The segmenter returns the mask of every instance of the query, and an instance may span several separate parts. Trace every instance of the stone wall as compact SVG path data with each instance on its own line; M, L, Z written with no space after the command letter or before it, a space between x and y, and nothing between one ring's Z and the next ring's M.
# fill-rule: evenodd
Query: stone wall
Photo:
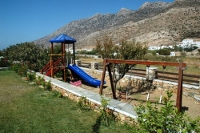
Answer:
M122 122L120 123L131 123L129 124L133 123L133 119L135 119L131 117L121 113L117 111L111 106L110 107L108 106L107 110L106 110L108 114L112 115L113 117L114 115L115 120L120 121ZM51 86L52 84L52 90L55 90L61 93L62 93L63 96L65 96L74 101L79 102L83 96L80 96L72 93L61 88L57 86L52 83ZM88 99L87 98L86 105L95 111L99 113L100 113L101 104L96 103Z
M63 81L59 81L55 79L51 78L47 76L42 75L39 73L37 73L36 76L37 77L39 76L43 78L46 82L50 81L52 89L53 90L60 92L62 95L63 96L67 97L72 100L76 102L78 102L82 99L81 98L85 97L87 101L86 100L86 105L95 111L100 113L101 105L101 98L103 97L98 94L94 94L98 96L95 97L98 97L99 95L99 100L95 100L89 97L82 95L84 94L73 93L72 91L68 90L68 88L81 89L85 91L88 91L79 87L76 88L76 87L69 84L65 84L69 87L62 87L61 82ZM132 123L134 118L135 120L137 116L135 115L130 114L129 112L126 112L120 109L124 107L116 107L119 106L115 104L113 108L112 104L113 106L112 102L115 100L113 99L109 99L105 97L104 97L105 99L110 100L110 101L107 107L107 112L115 117L115 119L122 122L123 123ZM55 81L58 82L60 82L60 85L59 83L55 83ZM131 108L133 109L129 111L133 111L135 109ZM114 103L116 103L116 99L115 101ZM120 103L118 104L122 104L124 103ZM119 100L118 102L120 102Z
M134 118L135 120L137 117L138 116L134 114L135 112L131 114L126 112L122 111L115 106L116 107L112 107L112 104L109 104L107 111L108 112L113 115L115 116L115 118L123 123L125 122L128 123L132 123ZM55 84L51 77L51 82L52 90L55 90L61 93L62 93L63 96L65 96L74 101L79 102L84 95L80 94L76 94L69 91L65 88L59 86ZM153 79L152 86L156 86L156 89L161 89L172 90L175 92L176 92L178 87L178 83L164 81L155 79L154 81ZM132 86L136 87L136 88L140 89L143 87L147 86L147 82L145 77L129 76L124 76L123 80L127 83L129 81L131 81ZM100 112L101 102L101 96L97 94L100 99L97 101L94 100L88 97L86 97L87 101L86 104L92 109L97 112ZM102 71L101 71L93 69L82 68L90 75L95 77L93 78L98 78L102 76ZM183 84L183 89L191 89L191 86L184 86ZM44 76L45 80L48 81L50 77ZM109 77L107 73L105 79L109 79ZM41 76L41 74L37 74L40 76ZM111 103L113 99L111 99ZM121 108L123 107L118 107ZM134 110L133 108L132 110Z
M171 90L175 92L178 88L178 80L177 82L173 82L156 79L153 79L152 84L156 90L157 89ZM144 88L148 82L146 81L146 77L133 76L127 75L125 76L124 76L122 80L127 84L131 79L131 82L132 86L133 86L139 89L140 88L143 86ZM96 77L94 78L101 77L102 75L102 71L91 69L85 69L83 68L88 74L93 75ZM198 86L183 84L183 89L200 89L199 87L200 85ZM109 79L108 73L107 72L105 79L107 78Z

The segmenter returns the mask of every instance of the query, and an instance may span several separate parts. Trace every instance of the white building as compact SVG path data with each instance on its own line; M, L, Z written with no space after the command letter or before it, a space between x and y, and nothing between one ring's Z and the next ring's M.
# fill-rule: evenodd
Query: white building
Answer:
M200 42L196 41L193 41L193 39L184 39L182 42L177 45L178 46L184 48L190 47L192 46L190 45L195 46L199 48L200 48ZM148 50L158 50L166 48L171 48L172 49L175 47L171 45L168 46L150 46L149 45Z
M149 45L148 50L159 50L161 48L158 46L150 46Z
M148 50L158 50L166 48L170 48L173 49L173 46L169 45L170 46L150 46L149 45Z
M170 52L170 56L176 56L175 52Z
M193 41L193 39L185 39L179 44L177 45L184 48L190 47L192 45L197 47L200 48L200 42L196 41Z

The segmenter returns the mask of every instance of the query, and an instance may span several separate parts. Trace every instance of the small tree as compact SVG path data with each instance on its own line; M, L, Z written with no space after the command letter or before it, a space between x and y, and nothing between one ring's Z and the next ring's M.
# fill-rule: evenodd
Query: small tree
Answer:
M158 51L159 55L170 55L170 49L164 48L165 49L161 49Z
M46 61L50 59L49 58L47 54L47 48L46 50L43 46L35 45L34 43L30 42L25 42L20 44L12 45L2 51L1 52L2 56L3 56L7 59L12 62L15 61L19 61L28 65L29 69L41 68L45 64L48 62Z
M113 58L114 56L114 52L117 52L114 50L116 50L115 46L111 38L109 38L106 34L103 38L103 40L98 40L97 38L96 43L96 48L97 52L101 55L103 59L106 58Z
M180 52L184 49L180 46L175 45L174 48L175 51L180 51Z
M113 42L106 34L102 40L97 40L96 45L96 49L103 59L106 58L113 59L130 60L134 60L143 59L144 56L147 52L147 47L145 43L141 43L134 41L136 40L129 41L125 40L125 39L120 41L120 43L116 45ZM114 64L110 67L112 67L114 75L114 81L113 79L115 90L116 88L117 82L124 77L124 76L134 65L125 64L121 64L115 65Z

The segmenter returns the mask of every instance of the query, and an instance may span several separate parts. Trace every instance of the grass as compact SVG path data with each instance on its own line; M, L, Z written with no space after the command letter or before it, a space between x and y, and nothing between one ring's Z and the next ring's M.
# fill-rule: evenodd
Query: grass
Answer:
M13 71L0 71L0 117L0 133L9 132L30 132L28 133L35 132L33 133L42 132L49 132L47 133L55 132L78 133L91 133L89 132L97 133L104 132L113 133L117 132L126 133L131 132L130 127L116 123L112 122L110 126L108 127L101 125L99 118L99 114L91 110L87 111L81 110L80 109L77 103L67 98L59 98L56 96L54 91L45 91L41 89L36 85L30 85L29 82L22 80L22 78Z

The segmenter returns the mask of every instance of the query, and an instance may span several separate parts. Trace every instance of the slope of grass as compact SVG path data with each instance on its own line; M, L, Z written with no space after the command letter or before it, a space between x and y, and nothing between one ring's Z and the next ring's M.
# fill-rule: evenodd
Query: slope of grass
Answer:
M30 85L29 82L23 80L20 76L15 73L11 71L0 71L0 128L0 132L32 132L36 133L37 132L56 132L79 133L102 132L107 132L111 133L118 132L122 132L126 133L130 132L129 128L113 122L111 126L107 127L101 125L99 119L99 114L91 110L89 111L81 111L76 103L67 98L57 98L54 91L45 91L41 89L35 85Z

